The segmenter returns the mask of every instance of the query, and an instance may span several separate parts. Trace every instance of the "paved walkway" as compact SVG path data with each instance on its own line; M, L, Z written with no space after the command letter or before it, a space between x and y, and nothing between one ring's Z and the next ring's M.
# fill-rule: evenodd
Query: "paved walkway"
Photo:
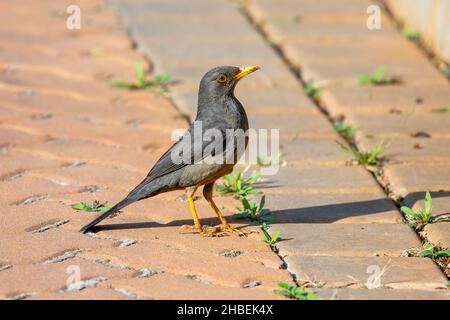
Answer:
M266 178L277 184L277 188L261 188L267 197L267 204L277 219L276 227L287 240L279 244L280 254L299 283L320 287L316 290L325 298L335 293L337 298L446 298L444 275L430 259L400 257L405 249L422 246L420 240L413 230L404 224L401 214L370 173L362 167L345 165L349 157L334 141L339 138L329 121L300 88L300 83L282 60L244 15L245 11L268 29L267 33L272 41L290 32L290 39L298 39L297 30L289 18L297 10L303 13L316 12L331 3L307 2L304 7L292 1L274 2L248 2L245 8L239 10L233 2L196 0L188 3L183 1L149 1L114 1L116 8L142 51L152 57L156 70L169 72L183 80L180 85L172 87L172 98L180 110L192 117L195 113L197 80L212 66L225 64L246 65L261 65L262 69L238 86L237 95L247 109L252 127L280 128L281 142L287 163L276 176ZM427 70L422 75L443 86L449 85L413 45L405 43L411 47L411 61L400 69L413 74L426 64ZM381 288L372 291L366 288L371 266L385 271L381 278ZM358 14L357 18L363 19L366 11L363 3L357 6L355 1L347 5L335 4L333 8L345 6ZM286 19L286 29L277 30L269 21L276 14ZM339 73L323 64L323 78L340 81ZM353 80L358 72L366 71L371 65L364 68L347 70L347 76ZM402 39L391 26L389 36L392 43ZM312 45L309 63L315 63L315 47ZM341 33L348 32L352 37L356 32L344 29ZM304 67L303 60L291 60ZM321 17L319 24L327 21L327 17ZM321 43L319 37L310 43ZM319 66L323 62L319 51ZM384 132L383 126L376 132ZM305 39L298 47L309 41ZM334 60L327 56L323 59Z
M100 1L79 1L82 12L82 30L70 31L65 28L65 9L70 3L47 1L31 2L25 8L19 2L2 2L0 29L0 93L1 97L0 110L0 187L2 211L0 215L0 298L65 299L126 299L130 298L167 299L278 299L273 292L278 282L292 280L288 271L279 269L282 262L255 234L246 239L235 237L205 238L193 233L178 231L179 226L192 222L188 205L181 192L170 193L132 205L120 215L102 224L122 226L103 230L93 235L81 235L78 229L98 214L72 210L69 205L81 201L116 202L144 177L150 167L170 145L171 131L177 128L185 128L187 124L168 99L141 91L132 92L113 88L107 83L112 80L133 79L134 61L144 60L135 50L111 11ZM217 223L207 202L201 199L196 203L201 216L209 223ZM78 275L82 281L68 293L66 283ZM228 198L217 199L232 214L234 206Z
M0 216L0 297L21 298L163 298L273 299L277 281L291 281L293 275L298 283L310 286L323 298L352 299L373 298L422 299L447 299L446 277L433 261L427 258L400 257L405 249L422 246L419 236L405 224L395 204L368 170L362 167L347 165L348 156L334 143L339 137L327 117L301 89L301 82L268 43L269 39L282 50L292 65L302 65L302 77L326 86L320 101L333 117L344 113L346 121L359 127L357 140L362 148L372 142L365 138L366 133L397 137L389 152L401 158L387 163L383 174L394 198L417 203L424 190L449 190L448 150L442 148L448 138L448 117L438 114L439 122L431 124L436 115L428 111L438 104L448 104L448 84L416 47L402 39L385 18L386 28L373 41L386 41L401 48L365 59L370 52L370 41L361 45L367 34L361 33L356 22L364 18L367 5L360 1L348 1L345 5L327 1L303 1L301 5L293 1L253 1L240 8L233 2L224 0L164 1L110 1L142 52L149 58L156 73L168 71L180 82L170 88L172 101L148 93L123 91L111 88L104 79L132 79L133 61L142 59L132 47L108 7L97 1L80 1L85 23L78 32L65 30L65 6L47 0L23 9L18 4L2 3L1 38L1 102L0 145L2 205L7 208ZM135 204L105 223L113 226L94 235L80 235L76 230L96 214L73 211L69 206L73 202L95 200L115 202L143 177L149 167L170 144L170 134L173 129L187 127L179 112L192 117L195 111L198 81L209 67L222 64L241 65L260 65L262 69L239 84L236 94L246 108L252 128L279 128L286 166L260 186L277 221L274 226L286 240L279 243L279 257L262 243L257 234L245 239L233 237L206 239L194 234L180 232L177 227L188 222L191 217L181 192L170 193ZM379 62L388 65L390 71L410 79L394 93L392 87L361 87L354 83L358 72L371 71ZM69 266L79 266L83 280L93 280L94 286L80 291L65 292ZM438 237L448 244L448 224L427 225L426 236L433 241ZM377 270L382 272L380 289L368 290L366 285ZM408 129L396 127L412 110L417 111L407 121L423 120ZM436 214L449 207L446 193L435 200ZM212 218L213 214L202 198L197 203L202 216ZM418 140L409 136L411 130L429 132L433 138ZM233 214L234 206L227 198L217 198L228 214ZM321 12L335 12L337 7L347 13L344 17L317 15ZM264 30L265 37L248 21L246 13ZM368 50L349 60L347 44L352 46L350 52ZM418 142L426 146L418 151L404 147ZM413 108L411 100L417 101L418 94L423 103ZM32 233L45 226L52 226L46 232ZM336 54L334 38L342 47ZM301 24L291 17L299 12ZM283 258L289 270L280 269ZM362 41L347 40L358 35Z
M293 67L300 66L303 80L312 82L324 87L320 102L333 119L345 119L345 123L357 128L356 141L359 148L365 150L372 148L378 139L390 140L392 144L384 153L385 159L378 180L392 199L400 205L405 204L416 209L423 208L424 191L430 191L433 197L434 217L449 213L450 203L450 147L450 117L445 113L436 112L437 108L448 106L450 99L449 81L433 65L414 43L401 36L386 15L382 16L382 30L369 31L363 22L367 19L365 11L370 1L348 1L345 6L328 0L298 2L288 1L273 2L261 0L248 1L245 10L268 38L272 39ZM379 65L386 66L387 76L396 77L402 84L389 86L362 86L357 83L358 73L372 73ZM423 240L436 244L440 243L445 248L450 248L450 223L436 223L427 225L421 233ZM299 15L300 24L288 18ZM447 263L446 274L450 275L450 267Z

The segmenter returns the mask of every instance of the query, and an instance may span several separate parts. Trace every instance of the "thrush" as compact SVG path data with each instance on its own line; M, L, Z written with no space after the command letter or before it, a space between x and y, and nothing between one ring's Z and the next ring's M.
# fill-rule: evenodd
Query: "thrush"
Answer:
M194 221L194 225L184 227L196 229L202 236L213 236L227 231L237 235L244 235L250 232L244 229L238 229L229 224L213 200L213 187L216 180L231 172L242 152L235 143L234 136L230 138L236 130L247 131L249 127L246 113L242 105L234 95L234 90L237 83L241 78L259 69L258 67L250 66L241 68L230 66L220 66L212 69L205 74L201 80L198 95L198 106L196 118L184 135L164 153L156 163L142 182L137 186L122 200L88 224L81 228L81 232L85 233L104 219L134 202L158 195L158 194L175 190L185 189L187 199ZM203 186L203 195L214 211L222 224L217 227L202 226L195 207L193 197L199 186ZM213 131L220 134L214 139L205 139L194 132L200 123L203 132ZM247 145L247 139L245 139L244 150ZM211 161L212 157L216 161Z

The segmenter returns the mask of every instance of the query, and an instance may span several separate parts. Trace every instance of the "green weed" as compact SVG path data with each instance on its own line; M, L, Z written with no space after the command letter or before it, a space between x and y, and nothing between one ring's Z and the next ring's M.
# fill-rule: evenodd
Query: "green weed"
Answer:
M107 203L108 202L100 203L99 201L95 200L92 204L90 204L86 202L82 202L76 203L71 205L71 208L82 211L91 212L103 212L107 211L110 207Z
M357 128L346 124L340 121L337 121L333 123L336 130L337 130L340 135L347 139L353 139L355 134L358 129Z
M249 201L244 197L240 198L243 208L236 207L237 210L239 210L239 213L233 215L233 218L238 219L248 219L251 221L270 221L270 215L268 211L264 211L265 199L265 195L263 195L260 200L259 206L254 201Z
M282 238L279 231L276 231L270 235L269 230L271 226L271 225L266 222L264 222L260 224L260 226L263 232L262 236L262 240L266 243L270 245L271 247L275 247L276 243L277 243L282 240Z
M320 298L317 294L310 290L301 286L292 285L286 284L288 283L280 282L282 283L278 283L279 288L281 289L274 291L278 294L286 297L291 299L302 300L317 300Z
M313 81L307 81L304 86L305 91L309 97L316 99L320 97L323 90L315 85L314 85Z
M440 245L436 245L429 243L425 244L424 243L423 250L419 251L417 255L421 257L428 257L436 259L441 258L446 258L450 257L450 249L443 249Z
M345 151L351 155L354 159L356 161L360 164L365 165L378 165L382 157L382 152L390 145L389 141L386 145L384 140L379 140L371 150L365 151L360 151L355 148L357 147L352 146L347 143L343 141L336 141L341 147Z
M386 77L385 75L386 71L386 67L382 66L378 66L372 74L365 74L363 73L358 75L357 80L358 78L358 83L362 85L369 85L367 84L376 85L388 85L396 83L398 81L393 77Z
M420 37L420 33L417 31L409 27L403 27L401 32L403 36L404 36L410 40L416 40Z
M147 76L142 63L137 61L135 64L135 75L136 81L132 82L126 81L120 81L112 82L111 85L116 88L131 90L144 89L151 92L156 92L165 93L167 90L166 85L171 81L172 77L170 73L165 73L159 74L150 79Z
M417 211L415 211L410 208L406 206L402 206L400 209L405 215L409 222L410 226L420 231L426 224L430 223L434 223L450 221L450 217L433 217L433 213L432 198L430 193L426 192L424 200L424 208Z
M450 111L450 105L446 106L444 106L433 109L432 111L438 113L449 113Z
M235 176L231 175L225 175L224 177L227 183L221 184L217 184L215 188L222 196L227 195L233 194L235 198L239 198L246 197L247 195L256 193L258 191L253 187L253 183L257 181L261 174L257 171L254 171L251 176L245 179L242 178L242 174L239 170Z

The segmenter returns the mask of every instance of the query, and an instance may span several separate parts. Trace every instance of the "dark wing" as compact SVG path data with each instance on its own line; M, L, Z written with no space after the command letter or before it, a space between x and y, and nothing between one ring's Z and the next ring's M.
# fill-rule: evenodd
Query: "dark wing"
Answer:
M185 135L166 151L156 163L142 182L130 192L129 196L132 196L140 191L143 186L158 178L169 174L179 170L188 165L193 164L202 160L209 155L210 152L203 152L206 150L225 150L225 144L227 140L226 135L234 134L224 130L219 130L222 138L220 139L215 138L210 141L202 138L202 143L193 143L194 138L191 134L191 128ZM180 155L180 157L184 155L184 159L180 158L173 159L173 154ZM188 150L191 152L187 155L183 154L182 150ZM191 138L186 138L187 134Z

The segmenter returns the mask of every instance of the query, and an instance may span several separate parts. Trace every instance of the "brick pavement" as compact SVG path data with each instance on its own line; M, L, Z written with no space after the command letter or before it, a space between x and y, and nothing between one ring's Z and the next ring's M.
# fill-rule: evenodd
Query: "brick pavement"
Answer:
M403 250L421 245L419 237L403 223L401 214L369 172L361 167L345 165L348 157L334 142L338 136L327 118L302 91L300 83L286 64L247 20L243 11L229 1L111 1L142 52L149 58L156 73L168 71L180 82L170 87L173 104L167 99L143 92L129 92L110 88L104 79L132 79L133 61L141 59L108 8L99 1L80 1L87 23L76 33L64 29L64 9L69 3L41 2L38 9L30 6L24 9L17 4L2 4L7 12L16 12L20 19L4 14L0 24L2 40L1 114L1 203L7 208L1 216L0 296L8 298L53 299L95 298L118 299L154 298L161 299L197 299L201 298L268 299L278 298L273 292L278 281L290 281L292 273L299 283L312 286L322 298L353 299L446 299L448 294L444 288L447 280L437 266L428 258L401 257ZM81 235L76 230L96 214L72 211L67 205L80 201L117 201L139 180L170 143L170 130L187 126L180 113L193 116L198 81L206 69L219 64L260 65L262 69L239 84L236 94L246 107L251 127L279 128L286 166L275 176L267 176L259 186L267 197L267 206L278 220L273 228L280 230L285 240L279 243L279 255L287 262L288 270L279 269L282 261L254 234L247 238L201 238L195 234L179 232L178 227L190 221L190 214L181 192L168 193L136 204L106 223L112 225L94 235ZM305 52L301 59L291 59L291 63L299 63L319 81L341 84L333 96L331 83L322 97L327 108L341 94L353 103L335 103L337 110L362 105L360 114L349 109L358 121L376 105L382 116L389 93L379 103L367 98L356 100L344 84L353 83L355 68L345 72L313 59ZM421 74L434 93L423 91L433 102L444 101L445 94L437 89L446 83L412 45L408 58L397 70L411 76L411 86L419 86L418 68L430 66ZM285 37L288 33L266 19L265 9L275 15L294 12L291 1L279 1L277 8L270 8L268 1L252 1L245 9L272 35L271 42L280 44L275 36ZM341 29L327 27L327 18L319 17L314 28L305 24L306 30L344 34L346 39L367 37L354 30L354 20ZM92 280L94 287L66 292L67 268L72 265L80 266L83 280ZM392 187L405 188L408 200L416 203L420 184L402 186L404 173L394 171L400 179ZM382 269L381 288L370 290L366 288L370 275L368 266ZM197 202L199 212L211 223L213 214L201 197ZM351 1L343 10L361 17L366 12ZM327 48L311 48L306 36L300 48L327 55ZM217 198L229 215L235 210L228 198ZM374 42L393 37L398 41L396 29L387 28L388 36L375 37ZM398 108L408 109L410 101L400 94ZM446 132L435 125L432 134L446 140ZM426 230L433 236L445 239L447 232L440 230ZM231 258L220 253L238 249L242 255ZM299 39L296 26L289 25L291 39ZM312 15L320 1L306 1ZM443 150L435 155L445 163L446 154ZM44 232L32 233L48 225L56 226ZM92 48L104 48L98 56L92 54ZM322 10L329 9L330 3L322 2ZM260 285L250 288L243 288L252 282ZM419 164L431 166L431 162L423 161ZM357 65L365 66L362 58Z
M272 228L280 230L286 241L279 242L279 254L287 261L288 269L300 282L315 286L327 297L330 292L337 293L336 298L395 298L410 299L427 297L444 299L448 296L444 289L447 280L431 260L399 257L406 248L420 246L420 238L402 222L402 216L369 172L362 168L346 165L347 156L334 142L338 137L328 120L301 90L301 85L283 61L249 22L240 8L230 1L145 1L113 1L114 6L140 49L153 59L156 70L173 73L181 82L172 87L172 99L180 110L191 117L195 114L196 92L199 78L210 67L223 64L240 65L260 65L262 69L240 84L235 93L248 111L250 126L254 128L279 128L282 146L287 164L276 176L267 176L260 187L267 197L267 205L279 221ZM369 274L362 275L372 265L383 267L387 260L395 266L379 290L367 290L364 285ZM269 2L276 8L290 11L292 2ZM334 278L358 279L355 284L333 280ZM304 266L314 265L312 272ZM423 271L430 277L423 278ZM431 69L429 78L435 74ZM396 293L387 290L396 288ZM329 260L319 258L330 256ZM351 261L359 261L355 266ZM444 82L437 78L436 83ZM329 77L336 78L334 73Z
M392 139L392 144L384 153L386 160L382 166L382 176L379 180L399 205L405 204L417 209L423 206L424 191L432 191L435 216L449 213L450 172L449 137L450 118L445 114L434 112L436 108L448 105L450 98L449 81L433 65L417 46L401 36L387 16L382 13L382 30L369 31L366 27L368 1L348 1L344 4L327 0L297 2L284 0L275 3L267 0L251 0L246 3L246 11L268 38L272 39L293 67L300 67L302 79L306 81L312 80L324 89L319 101L332 118L344 118L346 124L357 127L356 142L359 148L366 151L373 146L377 139ZM400 85L382 86L364 86L357 84L358 73L372 73L378 65L386 66L388 75L396 77L401 81ZM450 223L429 224L422 234L424 240L450 247ZM298 20L289 19L296 15Z
M178 230L179 226L191 222L191 216L182 192L173 192L131 206L117 217L105 221L104 225L121 226L102 230L93 235L82 235L77 230L98 214L71 210L70 204L82 201L118 201L144 177L150 167L171 143L170 138L172 130L186 127L187 123L166 97L141 91L127 91L112 88L107 82L114 80L133 79L134 62L146 59L134 50L132 44L110 9L101 1L77 1L82 11L82 29L76 32L65 28L66 8L71 1L48 1L30 2L25 6L19 2L2 2L0 12L0 97L0 186L2 211L0 215L0 298L28 299L196 299L200 298L275 299L279 297L273 293L278 281L291 281L290 273L279 268L282 262L255 234L246 239L231 237L208 239L195 234ZM207 223L217 223L213 213L203 199L198 199L198 210ZM67 291L66 282L74 270L79 270L81 279L78 289ZM229 214L234 205L227 199L218 199ZM229 250L234 250L241 255L226 257ZM82 288L89 282L93 287Z

